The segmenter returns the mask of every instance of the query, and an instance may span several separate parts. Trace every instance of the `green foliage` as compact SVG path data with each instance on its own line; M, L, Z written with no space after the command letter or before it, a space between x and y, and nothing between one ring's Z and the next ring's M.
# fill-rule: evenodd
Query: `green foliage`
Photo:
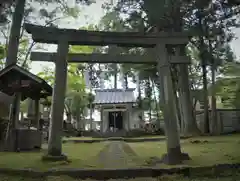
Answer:
M4 59L6 57L5 46L4 45L0 45L0 69L1 71L4 67L5 62Z
M72 115L75 119L80 120L81 117L84 116L85 109L86 109L89 103L89 100L88 95L85 90L85 84L84 79L81 73L78 68L78 64L71 64L68 66L67 83L67 88L65 100L65 109L66 113ZM54 74L53 69L52 69L48 67L43 67L43 71L37 74L51 85L55 84L54 83Z
M220 96L222 99L222 100L224 107L229 108L240 108L240 97L239 93L240 89L240 64L237 62L228 62L230 63L226 63L222 68L221 66L221 73L223 76L219 78L217 82L216 83L216 94Z
M43 68L42 66L42 71L37 74L37 76L41 77L43 79L49 84L52 86L53 86L54 80L54 74L53 70L49 67L48 66L44 66Z
M88 96L88 101L89 103L93 103L95 99L95 95L91 93L88 93L87 98Z

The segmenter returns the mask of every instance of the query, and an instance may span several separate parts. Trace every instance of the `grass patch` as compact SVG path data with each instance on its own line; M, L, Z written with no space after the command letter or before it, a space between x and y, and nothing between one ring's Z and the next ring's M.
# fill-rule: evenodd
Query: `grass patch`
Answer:
M40 170L46 170L52 168L101 168L103 167L101 163L99 163L98 154L104 147L104 146L110 142L103 142L99 143L81 143L77 144L71 143L67 143L63 144L63 153L67 155L70 161L52 162L42 162L41 160L42 156L46 150L46 146L42 151L36 152L26 152L14 153L0 152L0 168L30 168ZM188 153L193 160L186 161L181 165L176 166L178 167L185 166L209 166L217 164L226 163L240 163L240 135L227 135L229 136L211 137L200 137L198 138L181 140L182 151ZM128 150L126 151L129 158L127 158L131 163L129 163L129 167L149 166L153 166L151 163L151 159L162 156L162 154L166 153L166 145L165 141L160 142L148 142L128 143L133 150L137 155L130 154ZM170 166L160 164L156 167L163 168L170 168Z
M240 135L227 135L229 136L209 137L203 137L181 140L182 151L188 153L193 160L186 161L181 165L177 166L208 166L216 164L227 163L240 163ZM147 166L151 165L151 160L157 157L160 158L166 151L166 142L146 142L144 143L129 143L129 144L138 156L138 164ZM158 167L170 167L159 163Z
M96 157L99 152L106 145L103 143L97 143L87 144L83 143L79 144L69 143L65 143L67 144L63 144L63 153L67 155L69 160L70 161L50 162L43 162L42 163L41 158L46 151L46 146L42 146L45 147L42 151L34 152L22 152L18 153L0 152L0 167L3 168L29 168L42 170L46 170L52 168L87 168L96 167L98 166Z

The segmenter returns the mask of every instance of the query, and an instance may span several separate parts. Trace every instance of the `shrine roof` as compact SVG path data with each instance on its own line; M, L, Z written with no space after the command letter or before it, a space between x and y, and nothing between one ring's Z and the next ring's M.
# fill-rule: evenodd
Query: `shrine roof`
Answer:
M0 91L5 94L9 96L13 96L15 92L21 92L22 94L22 100L24 100L27 98L36 99L40 98L44 98L52 95L52 87L45 81L41 78L35 75L21 67L15 64L12 64L0 71Z
M97 89L96 92L95 99L93 103L96 104L117 104L134 103L136 102L136 98L134 96L134 92L132 92L136 89L125 89L127 90L121 89Z

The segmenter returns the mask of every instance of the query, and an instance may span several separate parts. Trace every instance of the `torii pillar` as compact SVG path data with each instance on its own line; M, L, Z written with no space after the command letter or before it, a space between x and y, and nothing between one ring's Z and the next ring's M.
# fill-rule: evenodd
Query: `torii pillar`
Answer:
M174 97L173 83L171 73L171 65L169 59L169 57L166 46L165 44L158 44L156 47L156 56L158 63L158 67L159 77L161 85L160 89L162 97L163 108L165 129L165 133L167 140L167 154L163 156L162 161L167 164L178 164L182 162L182 160L186 160L189 159L189 155L181 152L180 142L180 138L178 126L178 121L176 111L176 103Z
M66 156L62 154L62 126L64 110L64 104L66 88L67 76L67 64L68 66L67 59L69 45L66 39L62 38L59 42L57 52L57 56L55 64L55 79L53 93L52 99L51 114L48 145L48 155L44 156L43 159L48 159L63 160L67 158Z

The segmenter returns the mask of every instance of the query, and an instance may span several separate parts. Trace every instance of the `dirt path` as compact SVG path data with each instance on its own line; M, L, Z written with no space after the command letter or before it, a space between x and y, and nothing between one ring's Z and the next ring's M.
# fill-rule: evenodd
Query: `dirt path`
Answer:
M106 146L99 154L98 157L100 163L103 167L104 168L128 168L134 165L134 157L136 156L135 154L127 143L120 141L110 141Z

